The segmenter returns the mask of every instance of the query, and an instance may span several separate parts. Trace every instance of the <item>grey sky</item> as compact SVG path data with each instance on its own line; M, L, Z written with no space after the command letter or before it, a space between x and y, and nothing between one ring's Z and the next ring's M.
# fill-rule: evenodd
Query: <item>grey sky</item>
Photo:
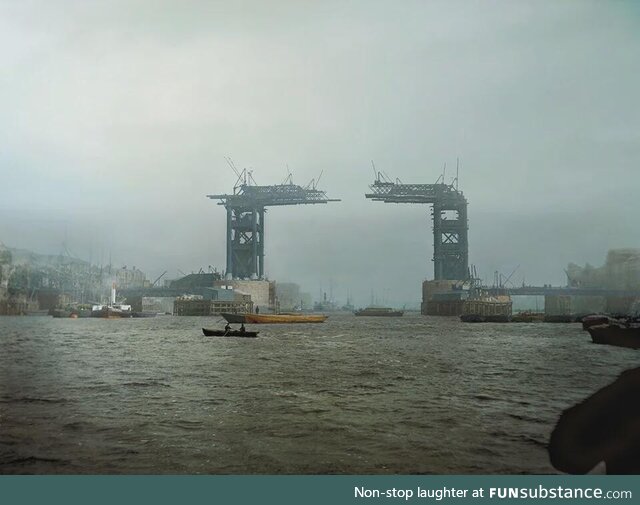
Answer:
M86 258L139 266L151 277L169 269L170 275L211 265L224 268L224 211L203 195L231 191L235 178L222 157L231 156L239 167L252 167L258 184L281 183L288 163L297 183L305 183L324 170L321 187L343 202L322 206L271 209L267 215L266 268L271 279L298 282L315 295L332 280L338 296L350 289L362 305L372 289L392 303L420 300L420 281L432 276L431 237L427 207L387 205L363 199L373 177L370 163L405 182L435 182L445 161L452 176L457 156L461 159L460 187L469 199L470 259L488 280L496 268L507 274L518 265L517 282L562 284L567 261L602 263L608 248L640 246L635 216L640 212L640 9L632 2L408 2L124 2L28 2L0 1L0 181L0 239L8 245L57 254L66 235L69 249Z

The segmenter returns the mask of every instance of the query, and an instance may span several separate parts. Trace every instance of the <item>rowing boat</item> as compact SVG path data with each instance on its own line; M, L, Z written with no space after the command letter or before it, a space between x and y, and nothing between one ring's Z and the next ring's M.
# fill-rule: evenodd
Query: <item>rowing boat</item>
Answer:
M257 337L259 332L253 331L227 330L217 330L202 328L203 334L206 336L231 337Z

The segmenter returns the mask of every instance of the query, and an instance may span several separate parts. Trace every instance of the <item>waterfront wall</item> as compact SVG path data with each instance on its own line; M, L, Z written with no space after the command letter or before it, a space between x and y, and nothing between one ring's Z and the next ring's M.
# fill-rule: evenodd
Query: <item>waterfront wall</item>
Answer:
M436 315L449 316L460 315L462 312L462 301L458 299L435 301L436 295L446 295L453 292L455 286L459 285L461 281L449 280L428 280L423 282L422 287L422 296L421 313L424 315Z
M253 305L251 301L226 301L199 299L189 299L177 298L174 302L173 314L177 316L205 316L218 315L222 313L240 313L253 311Z
M219 288L227 287L227 289L232 289L237 293L243 294L251 296L251 300L255 309L256 305L261 310L265 310L274 307L275 303L275 282L256 280L220 280L214 282L214 287Z

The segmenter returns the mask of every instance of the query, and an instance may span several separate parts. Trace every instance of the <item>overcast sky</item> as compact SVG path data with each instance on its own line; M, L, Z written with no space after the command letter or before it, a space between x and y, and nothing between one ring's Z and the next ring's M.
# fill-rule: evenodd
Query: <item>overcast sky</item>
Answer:
M496 269L507 275L518 266L515 282L564 284L567 262L602 264L608 248L640 247L640 8L636 2L477 1L202 2L106 0L93 2L0 1L0 240L8 246L58 254L64 241L73 253L86 259L140 267L151 279L168 269L168 277L210 266L225 268L225 211L204 195L231 191L236 177L223 160L230 155L239 168L251 167L258 184L282 183L290 167L296 183L304 184L323 171L320 187L342 203L269 209L266 221L266 271L273 280L297 282L316 296L331 283L343 301L348 288L359 305L368 303L371 291L391 304L419 301L421 280L433 277L431 226L428 206L383 204L363 198L374 178L370 162L402 182L435 183L446 161L450 178L460 157L460 186L469 200L470 260L488 281Z

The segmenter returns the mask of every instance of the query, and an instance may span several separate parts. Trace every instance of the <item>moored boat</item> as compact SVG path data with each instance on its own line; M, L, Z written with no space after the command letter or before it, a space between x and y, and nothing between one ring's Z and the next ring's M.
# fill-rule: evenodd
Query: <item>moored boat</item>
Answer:
M511 316L504 314L493 314L489 315L471 314L464 314L459 317L462 322L481 323L506 323L511 322Z
M543 322L545 317L543 313L537 312L523 311L511 316L510 322L521 323L526 323Z
M586 330L590 327L600 325L605 325L609 323L610 319L608 315L602 314L594 314L586 316L582 320L582 324L583 330Z
M92 310L91 306L80 306L61 308L50 309L47 313L51 315L55 318L84 318L92 316Z
M571 315L544 315L544 322L551 323L572 323L576 322L576 317Z
M354 315L359 316L364 316L387 317L399 317L404 315L404 311L394 310L388 307L366 307L368 308L361 309L354 312Z
M237 324L245 323L245 313L222 313L221 316L229 323L239 323Z
M221 316L230 323L261 324L273 324L296 323L319 323L324 322L328 317L324 315L314 314L264 314L242 313L234 314L226 313L222 313Z
M259 332L253 331L229 330L217 330L202 328L203 334L206 336L229 337L243 337L252 338L257 337Z
M26 311L25 315L27 316L34 317L40 317L47 316L51 315L50 310L46 309L42 309L40 310L30 310Z
M625 326L617 324L602 324L588 327L587 330L591 336L594 343L599 344L605 344L636 349L640 348L640 326L636 325Z
M49 314L51 315L55 318L70 318L72 314L73 313L71 309L60 308L50 309Z

